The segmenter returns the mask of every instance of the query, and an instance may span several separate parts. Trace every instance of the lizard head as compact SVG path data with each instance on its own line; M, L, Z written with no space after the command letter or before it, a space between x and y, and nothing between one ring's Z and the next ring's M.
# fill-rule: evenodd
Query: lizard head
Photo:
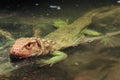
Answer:
M16 40L10 51L10 55L16 57L22 58L26 58L32 56L33 56L37 53L39 52L40 55L41 49L39 44L38 46L38 43L36 39L32 38L20 38Z

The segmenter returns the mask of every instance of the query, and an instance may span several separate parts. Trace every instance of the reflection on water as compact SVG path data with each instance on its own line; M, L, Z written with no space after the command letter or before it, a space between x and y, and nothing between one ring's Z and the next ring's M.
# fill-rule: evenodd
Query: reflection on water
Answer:
M99 40L91 43L86 43L75 47L71 47L64 50L68 55L68 58L64 61L56 64L51 67L47 66L43 67L39 67L39 65L35 65L33 64L24 66L16 70L14 70L10 76L2 76L1 75L0 80L95 80L120 80L120 78L118 74L120 73L119 68L120 70L119 60L120 62L120 45L119 41L120 39L120 35L118 35L113 38L113 42L112 47L108 45L109 46L103 46L105 45L101 44ZM55 2L48 2L44 4L41 5L39 2L37 3L33 6L24 5L23 7L19 7L15 8L18 10L13 9L13 11L12 12L10 8L3 10L0 11L0 29L6 31L10 32L12 34L12 38L26 37L30 37L34 35L32 34L35 33L35 35L39 35L42 37L57 29L53 23L53 21L60 20L62 20L62 21L61 21L59 25L64 25L62 22L66 22L64 21L69 20L65 23L69 24L71 23L83 14L93 8L105 5L114 6L114 5L118 5L119 1L108 2L104 1L98 3L97 0L89 3L89 4L84 1L80 1L73 3L68 3L66 4L63 0L59 3L55 4ZM120 20L120 17L112 16L110 17L106 15L114 14L112 12L110 13L101 13L93 19L94 23L90 25L91 28L99 31L103 31L104 33L107 31L109 32L118 30L120 25L118 21ZM9 54L8 56L9 47L4 48L6 49L0 52L0 62L1 64L5 62L9 61ZM0 46L5 44L8 40L0 33L0 42L1 40ZM119 12L114 15L120 16L119 14L120 12L118 11ZM41 30L39 31L36 29L40 28ZM104 17L102 22L101 19L102 17ZM99 5L94 5L96 3ZM99 29L102 28L102 30ZM13 14L15 15L10 15ZM56 25L58 24L57 22Z

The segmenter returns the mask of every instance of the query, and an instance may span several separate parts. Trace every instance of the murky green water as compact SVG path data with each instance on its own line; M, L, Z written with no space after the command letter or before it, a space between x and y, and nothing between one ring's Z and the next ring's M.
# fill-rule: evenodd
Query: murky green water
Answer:
M104 11L93 17L93 22L89 26L89 28L105 33L116 31L119 31L120 27L120 22L119 24L120 16L120 11L119 2L114 0L100 1L96 0L92 1L80 1L80 0L73 2L75 1L65 1L63 0L59 1L48 1L43 3L43 4L38 1L34 2L34 1L29 4L24 4L20 3L17 8L15 4L14 3L15 7L10 5L7 7L1 9L0 12L0 42L0 48L10 41L11 38L15 39L22 37L32 37L35 32L35 30L40 29L39 33L35 33L43 37L51 32L55 31L58 28L54 27L57 25L61 25L57 27L59 27L70 24L85 13L97 7L108 6L114 8L111 8L106 11ZM9 54L9 50L11 46L11 45L8 46L4 49L0 51L0 75L0 80L120 80L119 74L120 72L120 67L119 63L120 59L120 34L117 35L112 37L109 45L105 45L99 42L101 41L99 40L88 43L81 44L77 46L64 49L63 51L67 53L68 54L68 58L67 59L56 64L51 67L48 66L40 67L37 65L31 64L32 60L34 63L34 59L26 60L27 62L24 63L20 62L13 63L21 66L20 68L11 72L11 75L4 76L2 75L2 71L3 67L1 67L1 65L5 63L10 61ZM6 37L8 35L11 37ZM56 22L60 22L60 24L58 23Z

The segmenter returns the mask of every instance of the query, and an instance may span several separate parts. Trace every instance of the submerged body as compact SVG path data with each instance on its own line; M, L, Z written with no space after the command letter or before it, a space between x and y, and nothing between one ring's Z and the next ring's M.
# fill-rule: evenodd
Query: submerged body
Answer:
M12 56L16 56L20 58L25 58L33 56L37 56L49 54L53 55L53 57L49 59L45 60L41 59L43 60L38 60L37 63L40 64L38 63L45 65L51 64L49 65L51 65L65 59L67 56L68 55L58 50L68 47L73 46L74 46L78 45L80 41L82 41L85 37L84 33L85 34L92 35L96 36L101 35L100 33L95 31L86 29L88 25L90 25L92 21L92 17L100 11L104 9L105 8L99 8L101 9L96 9L89 12L85 14L81 17L79 18L71 24L64 27L62 27L51 33L44 37L44 39L38 38L21 38L17 40L16 41L12 48L11 47L11 51L10 51ZM50 41L51 40L53 41Z
M44 60L42 59L40 63L40 64L45 65L50 64L51 66L55 63L65 59L67 56L66 54L60 51L58 51L54 48L54 44L55 46L56 42L50 40L40 39L42 38L38 38L32 37L34 38L21 38L17 40L16 41L12 48L11 49L10 54L11 52L11 57L18 58L25 58L35 56L45 55L48 54L52 54L54 57L48 60ZM39 64L39 62L35 62L38 64Z

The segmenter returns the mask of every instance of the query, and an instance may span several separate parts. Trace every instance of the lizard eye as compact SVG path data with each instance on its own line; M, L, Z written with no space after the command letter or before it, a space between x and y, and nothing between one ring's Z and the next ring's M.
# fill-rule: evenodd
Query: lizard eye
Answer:
M28 43L26 46L27 49L32 49L33 44L32 43Z

